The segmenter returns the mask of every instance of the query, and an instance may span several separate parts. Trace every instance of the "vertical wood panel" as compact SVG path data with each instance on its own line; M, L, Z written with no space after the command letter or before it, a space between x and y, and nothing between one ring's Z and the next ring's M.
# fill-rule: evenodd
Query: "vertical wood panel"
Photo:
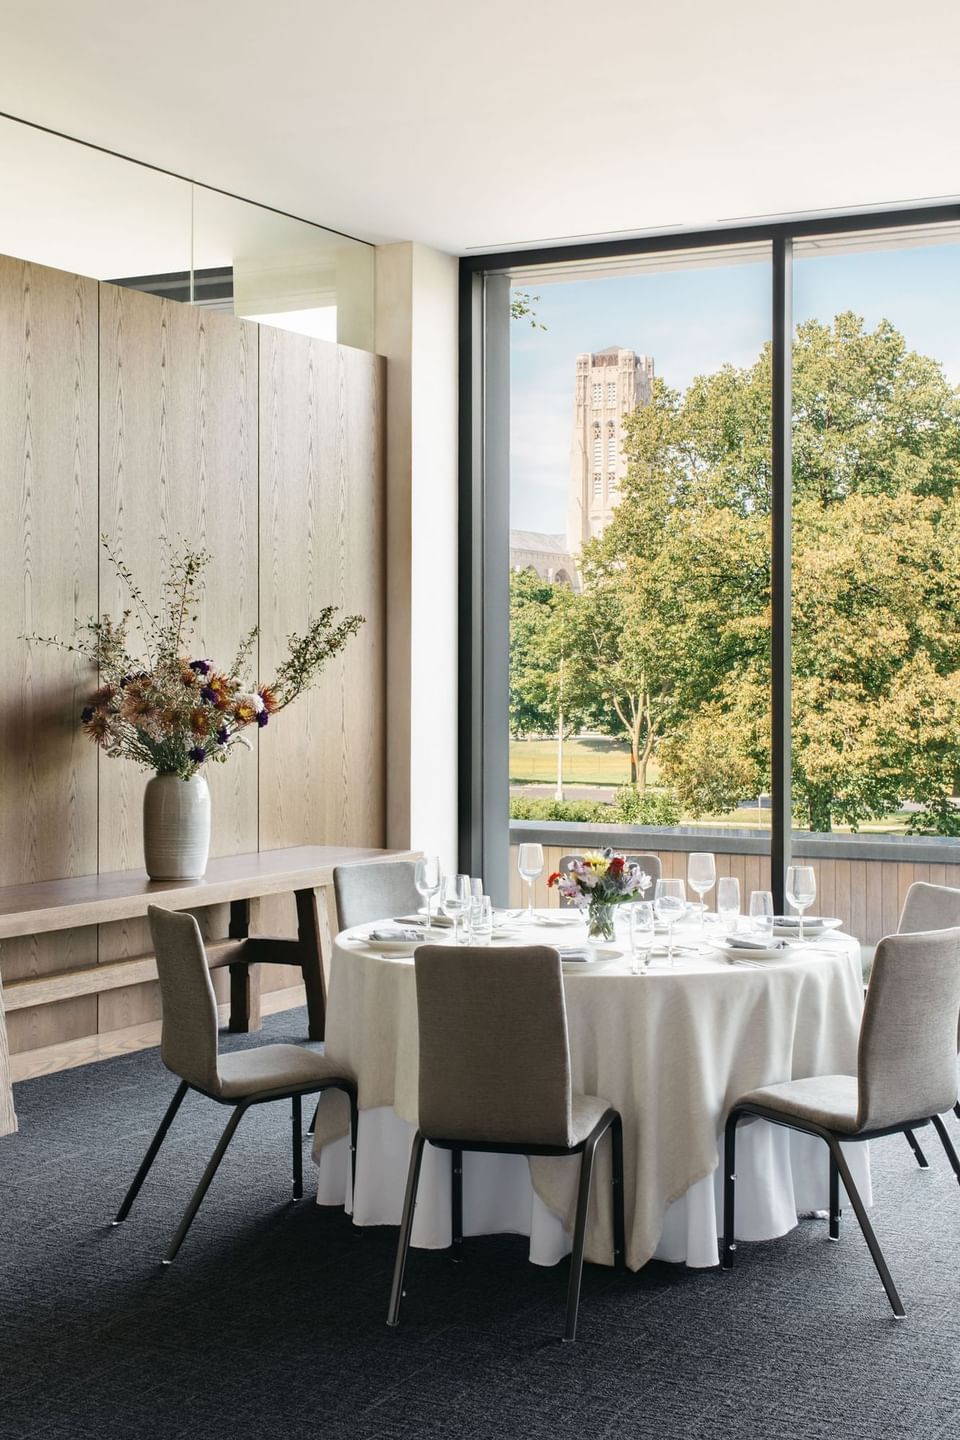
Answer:
M290 632L302 633L310 617L330 603L364 614L367 622L344 654L328 665L317 685L260 735L260 848L307 843L384 843L384 626L382 414L383 364L360 351L350 357L333 345L262 326L260 333L260 444L261 668L267 678L285 655Z
M142 587L152 609L159 601L166 557L187 543L210 552L195 641L198 653L228 667L243 635L258 622L257 329L253 324L105 284L101 288L100 371L100 524ZM126 760L102 759L100 777L100 870L142 866L141 808L147 773ZM257 849L257 757L240 748L225 764L208 766L213 821L211 851L215 856ZM160 1014L156 985L144 985L99 996L99 1029L107 1030L148 1021ZM101 928L100 960L110 960L150 950L146 922ZM130 602L107 560L100 555L102 608L116 614ZM225 934L225 910L204 922L214 934ZM256 648L251 659L251 679L258 678Z
M0 661L7 695L0 714L0 885L93 872L97 865L97 756L77 725L79 710L91 683L91 668L76 656L23 642L22 633L60 634L69 640L73 624L97 613L97 284L91 280L0 256L0 512L3 516L4 556L9 578L0 630ZM96 932L90 929L3 945L2 973L8 980L96 962ZM8 1018L10 1048L14 1052L81 1035L95 1028L96 1000L90 997L14 1014Z

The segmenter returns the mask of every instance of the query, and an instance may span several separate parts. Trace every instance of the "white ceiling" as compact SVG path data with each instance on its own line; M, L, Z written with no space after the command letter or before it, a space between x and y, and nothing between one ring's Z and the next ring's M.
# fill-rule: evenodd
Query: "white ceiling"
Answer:
M960 19L958 0L727 0L485 0L471 7L458 0L205 0L168 0L161 6L102 0L5 0L0 9L0 109L364 238L418 240L454 252L582 236L696 227L734 219L899 203L959 193L956 88Z

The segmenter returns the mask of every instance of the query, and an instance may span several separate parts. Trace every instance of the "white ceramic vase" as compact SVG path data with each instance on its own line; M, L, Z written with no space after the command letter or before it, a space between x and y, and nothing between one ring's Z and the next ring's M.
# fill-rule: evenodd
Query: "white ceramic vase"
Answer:
M143 825L145 864L150 879L189 879L202 877L206 869L210 842L211 808L209 790L206 779L198 773L186 781L174 775L160 774L148 780L144 796Z

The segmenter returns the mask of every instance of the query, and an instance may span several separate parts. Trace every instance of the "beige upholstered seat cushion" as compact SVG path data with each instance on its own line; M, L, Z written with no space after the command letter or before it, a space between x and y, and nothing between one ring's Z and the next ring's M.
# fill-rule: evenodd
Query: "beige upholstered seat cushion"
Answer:
M570 1134L572 1146L584 1141L605 1112L612 1108L607 1100L594 1096L573 1093Z
M827 1075L794 1080L756 1089L739 1098L737 1104L756 1104L810 1121L827 1129L853 1134L858 1129L858 1082L854 1075Z
M221 1084L220 1095L225 1099L238 1099L274 1090L291 1089L338 1075L338 1068L323 1056L296 1045L275 1044L219 1056L219 1069Z

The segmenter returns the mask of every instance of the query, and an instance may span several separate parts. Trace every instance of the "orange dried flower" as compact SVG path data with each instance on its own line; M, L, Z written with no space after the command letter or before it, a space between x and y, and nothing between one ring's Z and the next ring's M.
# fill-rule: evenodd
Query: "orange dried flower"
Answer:
M210 731L210 711L199 707L191 710L191 728L194 734L199 737L205 737Z
M108 683L98 689L92 697L91 704L96 707L101 707L107 705L114 697L116 693L116 689L113 685Z
M89 720L85 721L83 727L88 735L99 745L105 744L109 736L108 718L102 710L97 710Z
M256 718L258 712L252 703L248 700L244 699L234 706L233 711L235 717L241 724L248 724L253 722Z
M263 701L265 710L270 714L276 713L279 708L279 702L275 693L269 685L262 685L258 692Z

